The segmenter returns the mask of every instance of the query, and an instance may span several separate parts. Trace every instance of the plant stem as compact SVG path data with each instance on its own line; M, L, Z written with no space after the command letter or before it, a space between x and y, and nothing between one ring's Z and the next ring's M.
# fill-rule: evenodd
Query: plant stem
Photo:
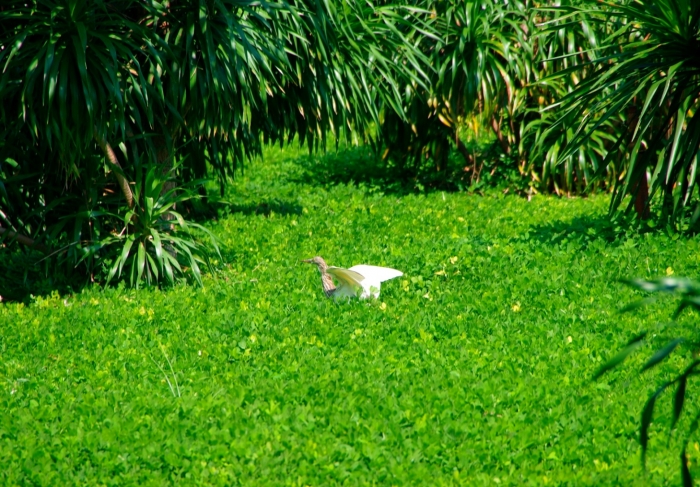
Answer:
M473 166L473 169L476 170L476 166L474 158L468 149L457 135L455 136L456 146L458 151L462 156L467 166Z
M94 137L109 160L112 165L119 169L118 171L114 171L114 173L125 197L127 204L130 209L133 209L135 203L133 194L130 187L129 182L123 175L123 171L121 166L114 151L108 142L94 130Z
M502 119L497 120L494 114L491 119L491 127L499 142L505 154L510 154L511 151L508 142L505 138L501 130L501 125Z
M51 249L47 246L43 244L37 242L33 239L25 235L0 227L0 236L5 236L10 239L15 240L20 243L29 247L36 249L45 254L50 253Z

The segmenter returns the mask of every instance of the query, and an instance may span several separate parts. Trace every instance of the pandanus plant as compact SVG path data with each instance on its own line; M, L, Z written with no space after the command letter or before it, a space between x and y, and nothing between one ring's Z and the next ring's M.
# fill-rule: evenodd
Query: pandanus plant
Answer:
M247 158L260 153L263 142L284 142L296 137L313 147L329 138L337 139L344 134L360 140L366 136L385 105L400 109L401 88L409 83L424 84L425 58L407 38L422 25L420 9L391 3L354 0L349 2L214 0L183 2L80 0L6 0L0 6L0 164L0 237L16 239L51 253L70 245L71 266L89 261L83 251L108 235L123 236L121 221L140 204L135 194L148 191L134 184L154 163L162 168L153 176L163 182L163 197L180 184L216 175L221 190ZM169 274L164 260L161 273L151 275L157 281ZM106 255L92 253L93 262L100 266ZM149 275L146 271L136 273L137 280ZM132 244L121 238L122 250ZM173 215L153 213L156 219ZM149 262L147 252L138 261ZM102 250L118 248L116 242Z
M596 61L595 72L557 103L564 110L561 119L550 131L568 130L574 120L575 135L564 150L567 155L573 154L590 139L598 136L603 125L622 115L624 122L617 125L605 156L599 167L599 173L614 162L624 169L614 187L611 212L623 207L626 195L632 194L626 205L627 210L635 209L644 218L651 208L658 207L661 219L677 224L690 208L696 208L693 221L697 221L700 210L696 191L698 187L697 169L700 158L700 3L692 0L636 0L628 3L606 3L606 8L582 7L571 11L600 24L612 26L613 33L602 48L606 56Z

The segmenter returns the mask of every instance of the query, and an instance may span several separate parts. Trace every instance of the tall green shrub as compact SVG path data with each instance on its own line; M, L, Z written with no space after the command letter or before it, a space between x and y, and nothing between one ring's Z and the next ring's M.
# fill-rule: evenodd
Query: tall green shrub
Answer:
M74 249L57 255L68 256L69 263L86 262L85 251L101 262L101 241L111 235L127 235L132 222L123 218L129 211L133 217L148 203L141 198L149 189L133 186L153 164L160 165L164 195L182 182L217 175L221 188L246 158L259 153L263 141L283 141L297 136L313 148L319 140L339 137L342 132L363 137L372 124L378 122L382 105L392 106L400 113L400 88L408 83L423 84L424 56L404 37L420 26L420 11L384 2L377 6L367 2L253 2L245 0L207 0L200 2L159 2L147 0L107 1L103 0L7 1L0 8L0 137L0 233L6 237L37 240L47 249ZM106 214L121 216L114 221Z
M463 167L477 180L484 164L516 174L520 186L529 190L562 193L581 193L594 183L605 186L614 181L619 168L601 165L620 117L613 117L573 153L564 153L564 149L575 134L572 128L550 130L564 111L554 105L594 72L599 54L597 47L607 34L606 26L571 16L569 8L554 2L537 3L528 1L501 2L438 2L426 0L422 6L432 12L432 25L441 35L437 37L424 36L419 44L430 59L432 66L429 88L407 87L404 103L409 120L404 122L399 114L388 109L381 127L387 149L385 156L410 171L415 171L429 163L439 172L447 166L449 153L453 148L461 155ZM492 138L495 144L485 153L468 147L460 136L466 124L477 130L477 138ZM601 167L606 176L600 179Z
M624 123L617 125L612 146L603 162L603 166L619 159L624 170L615 186L610 210L620 209L626 194L634 195L626 208L635 208L642 217L653 206L659 207L661 219L676 222L686 213L686 209L698 204L695 192L698 184L697 171L700 143L700 8L699 2L687 0L665 0L658 2L636 0L625 4L610 3L605 9L581 8L576 12L593 22L616 27L602 48L608 54L604 61L595 65L594 73L558 102L563 111L562 119L551 131L575 128L574 136L566 149L566 154L571 154L600 134L601 126L622 115Z

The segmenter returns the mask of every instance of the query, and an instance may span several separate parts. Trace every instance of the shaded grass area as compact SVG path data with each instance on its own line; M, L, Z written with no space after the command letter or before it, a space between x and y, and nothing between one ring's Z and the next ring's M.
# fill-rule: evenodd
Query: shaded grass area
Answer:
M0 247L0 296L4 302L11 301L28 302L32 296L45 296L53 292L57 292L61 294L69 294L83 288L87 282L86 277L63 272L59 273L53 271L55 267L47 260L45 255L37 251L28 251L19 244L14 243L5 248Z
M315 184L327 187L331 185L353 185L364 188L368 192L380 192L384 194L404 195L429 192L437 190L450 192L459 191L481 191L485 189L504 188L509 185L504 176L506 168L489 167L483 181L476 181L471 167L465 167L465 160L454 150L450 154L446 167L437 172L432 159L427 159L419 165L406 166L391 160L385 160L369 146L351 147L341 146L336 150L330 149L326 152L299 158L298 163L303 172L302 176L294 181L303 184ZM490 161L490 167L495 163ZM488 173L493 169L493 174Z
M608 201L604 196L587 199L522 198L441 193L399 195L335 182L304 181L308 170L295 149L269 149L264 160L251 166L225 196L231 204L210 227L222 239L222 272L205 278L205 289L183 286L162 290L85 289L78 293L37 297L29 304L0 305L0 466L0 481L5 484L204 485L662 485L678 483L677 436L665 435L671 416L670 398L659 402L658 419L652 427L647 470L641 469L636 431L642 404L664 374L682 367L684 351L650 373L640 376L636 372L653 348L644 349L630 364L598 382L589 380L598 366L640 329L657 330L657 344L694 326L689 315L670 331L656 326L669 320L671 307L658 304L635 316L614 311L639 295L615 282L618 278L698 274L698 241L657 234L631 235L602 224ZM339 303L324 299L317 271L299 260L320 254L332 265L375 264L401 268L406 276L386 283L379 301ZM697 474L700 452L690 447L691 467Z

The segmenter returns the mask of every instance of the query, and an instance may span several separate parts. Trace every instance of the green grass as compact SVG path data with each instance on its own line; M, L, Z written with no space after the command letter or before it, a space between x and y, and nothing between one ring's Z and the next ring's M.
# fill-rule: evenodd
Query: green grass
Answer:
M76 294L39 296L29 304L0 304L0 483L7 485L440 485L677 485L679 433L668 439L671 396L660 401L657 421L653 424L646 472L640 466L637 430L642 403L667 374L679 369L690 352L684 349L657 369L639 377L637 370L654 349L646 347L626 365L597 382L590 381L595 370L637 332L670 320L670 301L630 315L615 311L640 295L616 282L618 278L698 274L700 249L697 241L657 234L635 235L605 222L608 198L566 199L466 195L462 193L383 194L378 187L330 186L307 175L308 162L294 150L270 149L264 162L255 163L229 188L230 211L208 226L222 239L222 272L204 277L205 289L183 285L164 290L86 289ZM384 284L379 301L338 304L323 297L318 272L299 260L321 254L331 265L376 264L402 269L406 276ZM692 315L686 313L675 328L657 331L657 345L692 328ZM700 452L691 446L689 456L697 475ZM681 431L694 409L681 420Z

